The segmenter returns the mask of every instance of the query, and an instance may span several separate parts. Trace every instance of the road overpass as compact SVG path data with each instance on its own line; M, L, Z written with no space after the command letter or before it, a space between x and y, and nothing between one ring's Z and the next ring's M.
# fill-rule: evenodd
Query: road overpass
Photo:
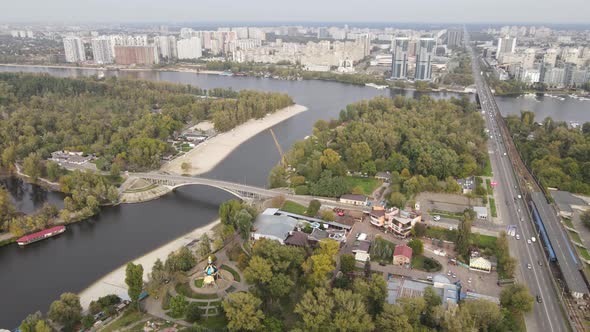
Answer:
M532 312L525 315L528 331L569 331L569 324L563 314L562 305L556 284L553 280L548 261L539 241L528 244L527 239L537 235L525 200L518 195L524 196L522 189L527 190L526 183L517 181L524 179L515 170L510 158L519 155L514 153L514 146L506 143L511 141L510 135L501 127L503 119L492 93L489 87L481 74L478 57L471 48L473 74L481 107L490 137L488 144L489 153L495 180L498 184L494 192L499 218L506 225L517 225L517 233L523 238L519 241L514 237L509 237L510 252L518 259L517 279L528 287L532 295L542 297L542 303L535 303ZM469 36L466 30L466 45L469 45Z
M364 207L350 205L339 202L337 199L304 195L296 195L292 193L290 189L280 188L274 189L270 189L249 185L227 181L198 177L183 176L164 173L148 172L150 173L127 173L128 176L143 179L151 183L167 187L172 190L181 187L191 185L202 185L216 188L227 192L241 199L266 199L283 195L287 199L301 204L307 206L311 200L315 199L321 202L323 206L331 208L336 207L351 210L356 210L363 211Z

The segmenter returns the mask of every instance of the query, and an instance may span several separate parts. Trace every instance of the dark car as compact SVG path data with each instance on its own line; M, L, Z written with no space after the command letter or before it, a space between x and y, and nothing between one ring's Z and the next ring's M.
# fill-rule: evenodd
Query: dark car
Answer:
M542 299L539 294L538 296L537 294L536 299L538 303L542 303Z

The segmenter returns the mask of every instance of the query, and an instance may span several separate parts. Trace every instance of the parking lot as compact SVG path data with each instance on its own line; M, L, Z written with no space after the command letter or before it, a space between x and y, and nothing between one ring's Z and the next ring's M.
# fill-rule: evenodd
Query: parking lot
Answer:
M378 262L371 262L372 270L384 273L385 278L389 273L412 278L416 278L426 280L428 276L433 276L437 274L442 274L448 278L451 282L461 281L464 291L471 291L490 296L499 297L501 289L497 284L498 277L496 272L487 273L470 270L468 268L456 265L449 262L449 257L443 257L435 254L434 250L443 250L449 255L454 257L454 245L451 243L444 243L442 247L435 245L428 239L424 239L424 256L437 260L442 266L441 271L432 273L390 264L382 267ZM371 224L367 219L362 222L356 222L347 237L347 241L341 252L350 254L358 233L363 233L367 234L367 240L373 241L377 235L385 239L396 244L406 243L409 239L401 239L389 233L385 233L377 227ZM357 265L361 268L364 264L360 262ZM447 274L451 271L450 275Z

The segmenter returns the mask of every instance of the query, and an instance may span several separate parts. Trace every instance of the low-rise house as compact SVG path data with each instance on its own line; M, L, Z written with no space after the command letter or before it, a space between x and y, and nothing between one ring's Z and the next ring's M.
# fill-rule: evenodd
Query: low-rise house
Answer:
M470 258L469 269L472 270L479 271L483 272L490 273L492 269L492 265L490 261L482 257L472 257Z
M408 297L423 297L426 287L433 287L434 291L441 297L443 307L444 309L453 308L457 305L459 298L459 290L458 286L452 283L444 275L435 275L432 282L419 280L418 279L412 280L407 278L391 276L387 282L387 302L391 304L395 304L399 298Z
M381 180L385 182L389 182L391 177L390 173L388 172L377 172L375 176L375 178Z
M398 215L393 216L391 223L388 228L395 234L399 236L404 238L409 235L412 228L416 223L421 221L421 215L415 212L411 211L405 211L401 210Z
M300 231L292 231L284 242L284 244L289 245L300 247L305 247L309 245L308 236L309 235L305 233Z
M352 252L355 256L355 261L366 262L368 259L370 262L370 256L369 252L371 243L370 241L364 241L356 240L353 246Z
M358 206L366 206L368 201L368 200L367 196L363 195L353 194L345 194L340 197L340 202L343 203Z
M294 218L287 216L275 215L271 215L263 213L257 217L253 224L253 230L250 237L254 240L258 240L264 238L279 241L282 245L296 227L299 222Z
M404 244L400 244L402 245L397 245L394 250L393 257L393 264L396 265L400 265L411 264L412 254L413 253L412 248Z
M399 214L399 209L395 208L385 209L379 206L374 206L369 214L371 224L379 227L390 226L394 217Z
M51 153L51 158L48 159L59 164L66 163L78 165L84 164L92 160L93 158L91 155L87 156L83 156L83 152L75 152L63 150L64 151L56 151Z
M473 209L476 214L476 219L488 219L488 212L487 207L483 206L474 206Z

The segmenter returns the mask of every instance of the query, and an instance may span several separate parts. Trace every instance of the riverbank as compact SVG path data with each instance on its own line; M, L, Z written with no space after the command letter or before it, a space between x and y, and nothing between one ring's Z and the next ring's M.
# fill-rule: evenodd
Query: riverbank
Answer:
M216 225L220 223L220 218L206 225L195 229L190 232L185 234L138 258L131 260L134 264L142 264L144 272L143 278L146 282L148 278L148 273L151 273L152 267L158 258L163 262L167 259L168 255L195 240L197 240L205 233L212 235L213 229ZM125 283L125 277L126 263L96 281L91 285L79 293L81 304L84 310L88 309L90 302L108 294L115 294L128 299L127 290L127 286Z
M210 171L216 166L240 145L259 133L291 117L307 110L308 108L304 106L296 104L285 108L268 115L262 119L252 119L227 132L222 133L202 143L184 155L177 158L163 165L159 170L178 174L199 175ZM189 163L191 167L186 170L182 169L182 163Z

